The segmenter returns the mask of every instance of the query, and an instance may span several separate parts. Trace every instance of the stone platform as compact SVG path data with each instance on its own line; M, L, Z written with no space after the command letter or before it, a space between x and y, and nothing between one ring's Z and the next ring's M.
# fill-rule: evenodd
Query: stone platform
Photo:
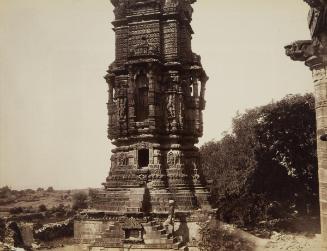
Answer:
M142 214L122 214L111 212L85 210L75 221L74 228L74 235L76 242L81 244L87 250L179 250L198 250L197 245L200 238L200 226L198 223L203 222L204 219L208 219L213 212L209 213L205 211L199 210L192 212L175 212L173 223L167 226L167 220L170 217L168 213L152 214L146 216Z

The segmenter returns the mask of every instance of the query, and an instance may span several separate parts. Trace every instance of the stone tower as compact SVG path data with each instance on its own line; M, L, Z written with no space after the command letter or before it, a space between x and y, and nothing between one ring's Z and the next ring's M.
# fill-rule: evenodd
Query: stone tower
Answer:
M320 208L321 230L324 250L327 250L327 0L303 0L310 5L310 9L308 17L308 22L312 40L299 40L285 47L287 56L290 56L292 60L299 61L304 61L306 66L308 66L312 72L315 92L316 119L317 121L317 152L319 172L319 186Z
M108 73L105 78L109 87L109 97L108 108L109 120L108 137L116 147L113 151L109 175L104 184L105 190L94 198L92 207L101 210L113 211L156 212L168 212L168 200L174 200L176 204L176 210L188 211L203 207L208 205L208 193L204 188L200 170L199 153L195 145L202 134L202 111L205 106L204 94L206 82L208 78L201 65L200 57L191 51L191 41L193 32L190 24L193 10L191 5L195 0L145 0L141 1L113 0L115 19L113 23L116 39L116 53L115 60L109 67Z
M208 78L202 67L200 57L191 51L191 42L193 31L190 25L192 18L192 4L197 0L110 0L114 6L115 19L113 23L116 40L115 61L110 65L105 78L109 87L108 116L109 114L108 137L115 147L112 151L110 172L104 183L104 189L100 191L93 191L90 209L83 212L76 220L74 226L75 239L81 243L88 244L89 249L101 247L110 250L120 250L126 246L130 249L172 250L179 249L184 245L196 246L199 213L209 211L208 194L202 175L198 149L195 145L203 130L202 112L205 107L205 86Z

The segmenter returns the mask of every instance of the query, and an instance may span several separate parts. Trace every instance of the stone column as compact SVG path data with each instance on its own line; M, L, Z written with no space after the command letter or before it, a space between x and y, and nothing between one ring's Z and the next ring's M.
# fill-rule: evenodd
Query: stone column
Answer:
M324 138L327 132L327 64L319 66L319 68L313 69L313 77L315 89L316 118L317 120L317 150L319 173L319 186L320 206L321 228L323 240L326 249L327 247L327 142Z
M155 93L156 79L156 75L153 68L152 69L151 65L147 75L149 82L148 100L149 110L149 127L151 130L155 130L156 126L155 119L156 114L155 113Z
M327 250L327 140L327 74L327 0L303 0L310 5L311 9L310 10L308 19L312 40L305 40L297 41L285 47L286 53L292 60L305 62L312 72L315 92L315 102L317 126L317 151L319 174L319 186L320 208L322 242L325 250Z

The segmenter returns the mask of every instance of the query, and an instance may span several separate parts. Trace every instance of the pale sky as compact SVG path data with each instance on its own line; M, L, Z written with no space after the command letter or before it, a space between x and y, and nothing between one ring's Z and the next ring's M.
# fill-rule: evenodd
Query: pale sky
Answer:
M114 59L114 34L110 23L113 19L112 8L109 0L0 0L0 186L8 185L16 189L54 186L54 189L100 187L108 173L111 145L106 137L107 121L107 86L103 77L108 66ZM193 39L193 51L201 55L203 65L209 77L206 96L207 106L204 115L204 134L200 144L212 139L219 139L223 131L230 130L232 117L239 111L265 104L289 94L312 92L313 88L310 71L301 63L291 61L284 53L284 45L296 40L308 39L307 17L308 7L302 0L199 0L194 6L195 10L192 25L195 32Z

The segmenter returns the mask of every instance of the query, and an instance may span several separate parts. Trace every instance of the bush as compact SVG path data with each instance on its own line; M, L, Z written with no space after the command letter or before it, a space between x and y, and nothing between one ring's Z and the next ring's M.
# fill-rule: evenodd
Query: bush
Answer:
M75 210L84 209L88 207L88 195L86 193L82 192L78 192L78 193L73 194L73 203L72 208Z
M54 188L51 186L49 187L48 187L46 191L49 192L54 192Z
M1 187L0 190L0 198L5 198L9 197L12 193L12 190L7 186L3 186L5 187Z
M47 207L43 204L42 204L40 205L39 206L39 212L46 212L47 211Z
M10 208L9 212L12 214L16 214L23 213L23 208L21 207L12 207L14 208Z
M0 217L0 242L4 242L5 234L6 224L4 219Z
M198 245L201 251L217 251L215 250L224 251L240 251L238 250L246 251L250 251L254 250L254 244L251 242L241 237L236 233L228 229L225 229L217 222L214 223L206 222L201 224L200 229L201 238Z

